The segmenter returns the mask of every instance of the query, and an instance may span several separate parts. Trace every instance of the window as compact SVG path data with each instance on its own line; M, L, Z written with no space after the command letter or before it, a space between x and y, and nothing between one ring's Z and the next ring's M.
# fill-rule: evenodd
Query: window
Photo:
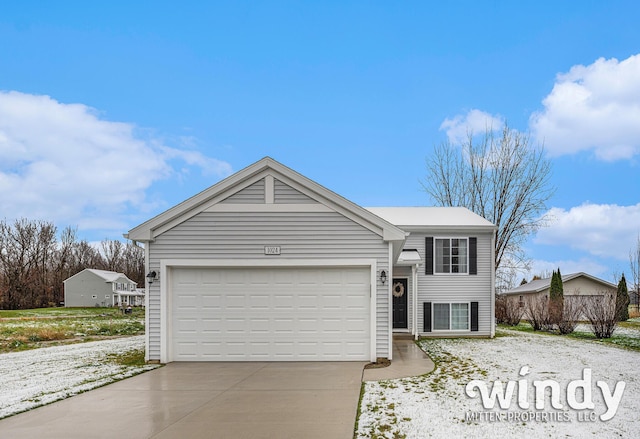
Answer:
M428 333L439 330L466 331L476 332L479 331L479 303L475 301L463 303L441 303L423 302L423 332Z
M433 319L433 330L448 330L450 326L450 315L449 304L434 304Z
M468 244L467 239L453 238L443 238L445 239L435 238L435 273L468 273Z
M519 307L524 307L524 297L525 296L521 295L519 297Z
M433 330L469 330L469 303L435 303L433 306Z

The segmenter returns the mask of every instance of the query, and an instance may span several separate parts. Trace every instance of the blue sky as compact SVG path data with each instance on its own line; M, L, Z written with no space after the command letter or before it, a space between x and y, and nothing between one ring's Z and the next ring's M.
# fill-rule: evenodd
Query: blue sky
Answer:
M60 227L78 226L80 236L92 241L118 238L134 226L267 155L363 206L415 206L432 204L419 182L428 177L424 165L434 146L470 130L481 131L488 121L530 133L533 143L543 142L553 164L556 193L548 204L555 221L526 243L533 274L560 266L563 272L585 271L609 280L629 268L628 255L640 232L640 26L638 1L602 1L302 2L102 2L39 2L26 0L1 6L0 24L0 216L48 219Z

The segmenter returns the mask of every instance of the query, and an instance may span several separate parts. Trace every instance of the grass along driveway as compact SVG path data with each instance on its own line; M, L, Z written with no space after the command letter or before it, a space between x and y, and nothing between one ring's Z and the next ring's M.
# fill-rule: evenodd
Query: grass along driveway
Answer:
M56 401L158 367L144 363L144 337L138 334L144 334L144 309L133 309L132 314L124 314L116 308L48 308L25 310L0 310L0 419Z
M159 365L144 365L144 336L134 336L121 338L44 348L22 352L16 352L0 354L0 419L80 393L159 367Z
M48 308L44 309L20 310L0 310L0 352L11 352L38 348L55 344L64 344L95 340L108 337L121 336L139 335L144 333L144 309L138 308L134 309L132 314L123 314L120 310L113 308Z
M365 383L356 438L433 438L466 437L482 438L509 437L545 438L552 437L635 437L640 429L640 379L634 365L640 363L640 353L610 345L571 338L503 330L496 339L423 339L420 344L436 363L436 369L430 374L421 377ZM484 383L490 392L497 381L504 383L503 394L509 381L517 382L522 379L530 407L523 410L518 403L518 386L504 409L497 402L493 408L485 408L478 392L475 397L467 396L466 386L472 379ZM568 403L567 390L570 382L582 379L585 369L590 369L593 409L574 410ZM547 380L558 382L561 408L554 408L547 396L543 409L536 410L534 382ZM608 407L597 381L606 383L611 392L621 380L626 384L614 418L607 421L600 420ZM576 400L583 401L583 395L579 394Z

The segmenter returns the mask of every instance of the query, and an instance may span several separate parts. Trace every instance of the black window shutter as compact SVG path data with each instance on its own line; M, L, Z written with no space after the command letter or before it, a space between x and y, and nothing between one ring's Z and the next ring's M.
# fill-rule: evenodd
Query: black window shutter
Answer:
M431 302L425 302L424 301L423 306L424 311L423 312L424 332L431 332Z
M469 237L469 275L477 275L477 237Z
M471 302L471 331L478 331L478 302Z
M434 250L433 241L433 237L426 237L425 244L425 275L433 275L433 254Z

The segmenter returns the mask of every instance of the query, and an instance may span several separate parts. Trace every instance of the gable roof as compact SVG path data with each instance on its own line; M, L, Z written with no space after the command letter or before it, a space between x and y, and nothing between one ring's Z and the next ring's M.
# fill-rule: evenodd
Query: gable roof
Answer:
M268 175L271 175L308 196L380 235L386 241L391 241L402 244L406 238L406 233L391 223L283 165L270 157L265 157L208 188L196 195L173 207L129 231L125 237L134 241L145 242L151 241L165 230L181 223Z
M86 271L87 271L101 278L106 282L114 282L121 278L126 278L130 283L138 285L137 283L128 278L124 273L115 272L113 271L94 269L85 269L80 272L70 277L63 282L65 282L70 279Z
M450 229L462 228L467 229L477 229L495 230L498 228L489 221L466 208L462 207L368 207L367 210L404 229L414 229L440 227Z
M540 279L532 281L528 283L502 293L509 295L534 293L538 293L550 288L551 278L547 278L545 279ZM584 277L609 288L617 288L617 286L613 284L583 272L574 273L566 275L562 275L562 279L563 283L579 277Z

